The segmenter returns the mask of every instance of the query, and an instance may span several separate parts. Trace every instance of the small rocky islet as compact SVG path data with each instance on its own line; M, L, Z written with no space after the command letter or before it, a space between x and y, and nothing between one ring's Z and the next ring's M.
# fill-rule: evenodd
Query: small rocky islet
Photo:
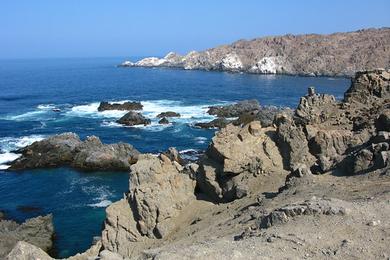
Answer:
M357 72L342 101L337 101L334 96L316 93L310 88L307 95L302 97L296 109L267 108L265 112L255 101L245 101L245 107L252 108L240 110L238 104L225 107L209 108L220 118L238 117L229 122L216 133L204 154L195 162L186 162L174 148L158 155L141 154L129 145L104 145L94 136L82 142L76 135L67 133L49 138L22 149L22 157L12 163L11 170L27 168L69 165L77 168L119 166L130 170L129 189L124 198L108 207L101 238L90 250L69 259L181 259L190 257L207 258L227 258L233 256L247 259L270 258L329 258L334 257L346 259L388 257L390 252L385 241L389 237L390 186L390 70L377 70ZM34 238L8 244L6 259L23 259L30 258L53 259L43 251L49 251L47 244L34 243Z

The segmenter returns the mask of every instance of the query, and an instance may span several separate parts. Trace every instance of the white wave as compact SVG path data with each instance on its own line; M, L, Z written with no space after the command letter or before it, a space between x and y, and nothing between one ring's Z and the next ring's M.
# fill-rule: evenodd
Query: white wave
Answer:
M45 136L41 135L29 135L31 136L13 137L6 137L0 138L0 149L7 152L13 151L22 148L31 144L37 141L39 141L45 138Z
M37 109L44 110L51 110L57 107L53 104L41 104L37 106Z
M126 114L129 111L112 110L108 110L100 112L99 113L98 108L100 103L98 102L94 102L89 104L84 105L80 105L72 107L71 110L66 113L67 115L81 117L102 118L100 117L107 118L119 118ZM115 103L122 103L127 101L115 101Z
M122 127L124 126L116 122L112 121L103 121L101 124L102 127L116 128L117 127Z
M101 201L96 203L90 204L88 204L88 206L93 207L104 207L104 208L112 204L112 201L108 200L103 200Z
M197 143L202 144L206 143L207 140L209 140L205 137L196 137L195 140Z
M6 163L9 163L15 160L21 156L22 155L18 154L6 152L7 153L4 153L0 154L0 170L4 170L9 168L10 166Z

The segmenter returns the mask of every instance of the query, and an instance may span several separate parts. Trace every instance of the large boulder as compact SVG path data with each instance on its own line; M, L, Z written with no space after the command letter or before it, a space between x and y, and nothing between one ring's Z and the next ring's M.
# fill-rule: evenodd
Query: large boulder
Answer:
M116 252L124 256L130 256L134 248L145 246L148 241L167 237L177 227L175 219L188 204L195 199L194 191L195 189L195 182L187 171L176 161L163 154L158 157L148 154L141 155L136 164L131 166L130 185L130 190L126 198L109 206L106 211L107 217L102 237L103 247L113 252Z
M53 244L54 227L52 221L52 215L48 215L29 219L23 223L19 224L11 220L0 220L0 257L1 259L7 255L14 247L18 241L24 241L32 244L38 247L47 252L52 248Z
M143 109L143 105L139 102L133 102L115 103L103 102L105 101L101 102L98 108L98 111L103 112L101 111L112 110L129 110L127 111L136 110L141 110Z
M71 164L75 168L87 170L112 170L112 169L124 171L129 170L131 165L135 163L137 160L139 153L134 147L129 144L124 143L110 144L106 145L101 142L99 138L95 136L92 136L87 138L84 142L75 149L75 155Z
M40 141L35 142L27 147L21 149L17 152L22 154L22 156L13 162L11 163L10 170L16 170L36 168L41 168L54 167L66 165L70 164L73 160L75 149L82 143L80 139L76 134L72 133L62 133L64 134L55 135Z
M135 111L131 111L127 113L117 121L118 123L129 126L142 125L147 125L151 123L151 120L146 118L140 113L134 112Z
M253 179L262 174L270 174L276 172L281 172L283 168L282 158L274 141L275 131L273 128L262 128L258 121L254 121L243 127L235 126L231 124L221 130L213 137L212 142L206 152L206 156L201 160L197 178L198 185L203 192L207 194L214 200L223 200L228 201L243 197L250 192Z
M92 136L83 141L74 133L63 133L65 134L56 135L40 141L35 142L27 147L21 149L22 156L11 163L10 170L18 170L36 168L58 167L65 166L71 166L78 169L87 170L113 170L124 171L130 169L130 165L136 162L139 153L134 147L129 144L122 143L114 144L103 144L98 137Z

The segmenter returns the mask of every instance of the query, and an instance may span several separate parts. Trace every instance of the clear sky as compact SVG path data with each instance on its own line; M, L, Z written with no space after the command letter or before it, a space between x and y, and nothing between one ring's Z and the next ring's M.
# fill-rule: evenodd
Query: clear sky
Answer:
M200 50L240 39L247 39L269 35L313 33L327 33L356 30L361 28L390 26L390 0L266 0L191 0L145 0L141 1L131 0L0 0L0 58L90 57L163 55L171 50L183 53L193 50Z

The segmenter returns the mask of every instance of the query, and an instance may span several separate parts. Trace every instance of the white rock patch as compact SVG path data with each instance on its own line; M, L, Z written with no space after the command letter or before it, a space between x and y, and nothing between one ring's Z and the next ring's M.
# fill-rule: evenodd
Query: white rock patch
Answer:
M227 55L222 59L222 63L221 64L223 69L232 70L239 70L243 68L243 65L240 59L237 54L233 53L231 53Z
M264 57L253 66L250 70L252 72L263 73L270 74L274 74L280 71L282 71L283 66L282 65L281 59L277 57Z
M135 63L135 66L151 67L160 66L167 61L165 60L167 59L163 58L162 59L155 57L147 57L149 58L145 58Z

